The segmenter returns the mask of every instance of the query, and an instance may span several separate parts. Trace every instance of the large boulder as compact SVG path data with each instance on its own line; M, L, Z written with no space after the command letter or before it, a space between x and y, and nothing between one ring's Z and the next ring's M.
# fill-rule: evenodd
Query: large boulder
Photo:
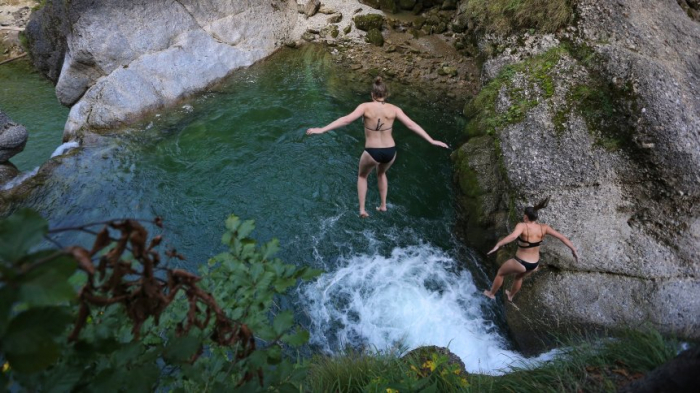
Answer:
M487 61L484 75L490 82L465 111L472 119L468 130L472 139L454 155L466 222L502 238L522 216L522 209L551 194L550 206L541 212L541 219L569 237L580 251L581 258L576 264L567 248L555 239L547 239L542 249L543 270L529 279L505 314L514 337L522 346L531 348L548 340L546 336L580 328L617 329L648 323L665 333L696 340L700 337L700 190L700 103L697 93L700 82L700 24L690 19L675 2L616 1L582 0L578 5L578 28L559 35L568 42L531 46L545 49L512 63L517 48L505 47L500 56L510 59ZM462 234L482 251L493 245L493 238L472 236L474 229ZM514 253L515 249L502 251L496 260L503 261Z
M209 0L202 1L192 0L169 1L163 0L117 0L106 2L49 0L44 8L33 16L26 31L31 53L37 67L51 78L57 78L56 94L63 104L72 107L64 132L64 141L76 138L84 128L93 130L116 127L131 122L143 114L175 103L182 98L200 91L225 77L236 68L250 65L266 56L289 39L289 34L297 22L296 3L282 0L251 0L239 1Z
M26 128L11 121L5 114L0 111L0 163L5 163L13 156L21 152L24 148L28 139L28 134Z

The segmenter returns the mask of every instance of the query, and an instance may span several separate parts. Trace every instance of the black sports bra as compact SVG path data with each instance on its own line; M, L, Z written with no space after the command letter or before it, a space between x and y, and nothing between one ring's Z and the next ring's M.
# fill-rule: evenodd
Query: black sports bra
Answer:
M544 233L542 230L542 240L532 243L528 241L524 240L520 235L517 239L520 243L518 243L518 247L521 248L530 248L539 247L542 243L544 239ZM528 228L526 224L526 231L527 229ZM540 227L542 229L541 224ZM526 243L524 244L520 244L522 243Z

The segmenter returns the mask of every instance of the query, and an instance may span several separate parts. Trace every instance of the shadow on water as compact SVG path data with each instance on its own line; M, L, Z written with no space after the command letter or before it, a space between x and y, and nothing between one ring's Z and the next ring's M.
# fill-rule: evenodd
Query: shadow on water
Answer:
M166 226L164 237L189 259L171 265L192 270L222 249L220 242L224 218L231 213L257 222L254 235L260 242L278 237L282 248L279 256L286 262L323 268L326 272L318 281L302 286L281 304L295 309L301 322L311 330L313 348L330 352L341 350L346 346L388 348L402 342L412 347L429 344L448 346L466 362L469 371L493 372L520 358L503 334L503 318L480 293L486 280L475 253L457 242L452 234L455 220L451 165L448 151L433 147L399 124L394 131L399 153L395 164L389 172L389 211L364 220L357 218L356 171L364 140L361 122L321 135L305 136L306 128L325 125L367 99L370 85L366 77L343 72L327 52L310 47L303 50L281 50L271 58L239 72L220 85L178 109L159 114L138 125L104 137L103 142L64 159L45 185L36 190L25 203L46 215L54 228L113 218L163 216ZM436 138L453 145L460 140L464 122L457 109L450 109L407 87L393 85L391 100ZM368 208L379 203L374 179L371 175ZM64 244L88 241L68 233L58 240Z

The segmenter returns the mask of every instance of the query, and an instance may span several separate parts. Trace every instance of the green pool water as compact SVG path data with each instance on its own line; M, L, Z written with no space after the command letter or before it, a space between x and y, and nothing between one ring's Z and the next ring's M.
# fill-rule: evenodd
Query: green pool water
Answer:
M220 242L224 219L231 213L257 222L254 237L263 242L276 236L281 242L280 257L286 262L323 268L326 273L315 282L301 286L282 304L296 311L300 322L312 331L312 348L331 353L352 346L388 348L400 342L407 346L432 345L448 346L464 360L469 371L494 372L522 357L509 349L498 310L480 294L486 282L475 253L458 243L452 234L456 225L450 152L432 146L399 124L394 130L399 156L389 172L389 211L363 220L358 218L356 179L358 159L364 148L361 122L322 135L305 136L306 128L325 125L368 99L370 79L337 66L328 52L311 47L303 50L284 50L247 69L238 71L223 84L177 107L156 115L128 129L120 130L62 159L52 175L21 204L39 210L55 228L113 218L162 216L165 223L164 238L188 259L170 263L192 270L223 249ZM392 84L390 101L398 105L434 137L454 146L461 140L464 124L456 105L448 105L408 86ZM52 123L64 110L52 109L33 118L21 105L7 114L28 126ZM39 85L34 102L49 100L42 81L31 79L23 83ZM370 176L369 208L379 203L375 176ZM55 239L66 245L90 240L72 233ZM55 148L59 141L47 129L45 143ZM29 156L23 165L27 169L44 159Z
M22 171L30 171L47 161L56 148L61 144L63 129L69 110L58 102L54 92L54 87L51 82L47 80L32 68L28 60L20 60L0 65L0 109L14 121L26 127L29 137L24 151L9 160Z

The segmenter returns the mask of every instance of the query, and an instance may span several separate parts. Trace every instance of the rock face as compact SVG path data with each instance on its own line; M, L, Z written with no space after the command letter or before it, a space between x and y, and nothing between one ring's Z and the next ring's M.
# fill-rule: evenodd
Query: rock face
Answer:
M57 96L63 104L72 107L64 132L64 140L75 139L83 128L97 129L114 127L130 122L142 114L169 105L222 79L236 68L249 65L269 54L287 40L297 18L297 3L281 0L209 1L123 0L96 2L91 0L61 1L48 1L45 8L35 13L27 29L33 59L38 68L57 81Z
M520 48L506 48L500 56L486 62L483 74L488 83L466 111L471 118L470 141L454 154L464 215L468 223L494 232L494 237L469 238L469 230L464 234L470 242L483 250L493 245L496 236L503 237L522 216L522 209L551 194L550 206L540 214L541 220L569 237L581 252L579 263L575 264L568 249L555 239L548 238L542 249L542 262L549 268L533 276L514 300L517 307L507 306L507 320L517 341L525 348L538 346L549 334L575 328L613 329L651 324L660 331L691 339L700 339L700 204L700 57L700 25L687 16L675 1L648 2L640 0L585 0L578 2L578 25L551 37L540 37L540 44L524 45L530 52L523 57L513 56ZM499 254L500 262L512 256L514 249Z

